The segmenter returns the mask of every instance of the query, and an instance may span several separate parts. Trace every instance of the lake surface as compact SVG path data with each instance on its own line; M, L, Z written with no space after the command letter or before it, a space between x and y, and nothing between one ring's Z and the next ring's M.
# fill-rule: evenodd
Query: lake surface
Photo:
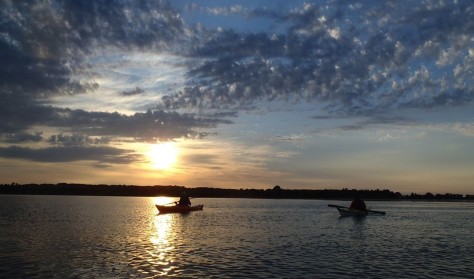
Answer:
M312 200L192 199L193 204L204 204L204 210L187 214L158 214L155 203L163 204L175 200L163 198L119 197L0 195L0 278L357 278L472 278L474 271L474 203L464 202L366 202L369 208L388 212L385 216L350 217L340 218L335 208L328 208L327 203L346 205L349 202Z

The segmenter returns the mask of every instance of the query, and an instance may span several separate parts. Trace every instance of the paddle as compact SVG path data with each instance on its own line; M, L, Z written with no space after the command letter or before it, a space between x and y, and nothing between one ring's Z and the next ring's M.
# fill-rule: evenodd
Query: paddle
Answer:
M372 210L367 209L366 211L372 213L378 214L385 215L385 212ZM331 204L328 204L328 207L343 208L348 208L348 207Z
M175 201L173 202L168 203L161 205L163 206L171 204L176 204L179 202Z
M178 204L178 201L174 201L174 202L167 203L162 205L162 206L172 204ZM190 199L194 199L194 197L190 197L189 199L192 200Z

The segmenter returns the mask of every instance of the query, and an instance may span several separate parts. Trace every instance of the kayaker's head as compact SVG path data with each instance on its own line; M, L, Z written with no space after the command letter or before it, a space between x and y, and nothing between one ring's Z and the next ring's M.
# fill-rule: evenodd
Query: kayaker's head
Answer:
M184 196L182 197L186 196L187 196L187 195L186 191L183 191L181 194L181 196Z

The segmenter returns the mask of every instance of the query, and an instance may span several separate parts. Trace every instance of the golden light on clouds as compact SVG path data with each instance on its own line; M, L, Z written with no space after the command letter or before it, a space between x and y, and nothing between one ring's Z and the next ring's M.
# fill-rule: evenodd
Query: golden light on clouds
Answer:
M152 145L147 155L149 157L152 168L156 169L165 170L172 168L177 161L179 153L179 149L176 143L172 142L168 142L164 143L160 143Z

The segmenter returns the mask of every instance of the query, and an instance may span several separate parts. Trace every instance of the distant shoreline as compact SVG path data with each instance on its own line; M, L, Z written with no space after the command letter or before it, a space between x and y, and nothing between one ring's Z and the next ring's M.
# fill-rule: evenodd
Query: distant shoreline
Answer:
M179 197L184 190L192 197L199 198L250 198L273 199L308 199L331 200L351 200L357 195L366 200L405 200L428 201L474 201L474 195L450 194L452 193L438 194L427 193L423 195L411 193L410 195L406 195L386 189L382 190L365 190L344 188L339 190L335 189L311 190L287 189L283 189L278 185L270 189L235 189L203 187L189 188L184 186L172 185L137 186L135 185L106 185L102 184L98 185L61 183L55 184L0 184L0 194L7 195L15 194L18 195L70 195L93 196L122 196L153 197L160 196Z

